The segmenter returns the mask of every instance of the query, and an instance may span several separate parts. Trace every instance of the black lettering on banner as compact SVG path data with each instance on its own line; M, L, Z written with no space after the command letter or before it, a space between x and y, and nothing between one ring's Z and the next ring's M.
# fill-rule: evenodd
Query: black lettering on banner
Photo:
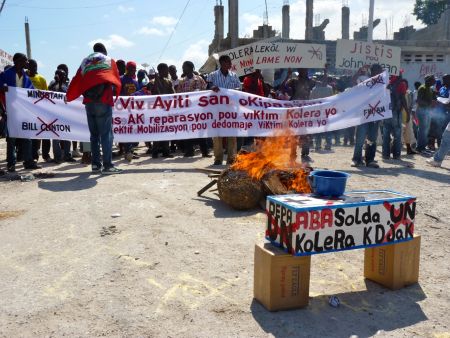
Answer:
M336 250L339 248L344 248L345 244L344 243L345 235L345 231L343 230L336 230L335 232L335 236L334 249Z
M363 231L363 244L366 245L371 245L372 243L372 239L371 241L370 235L372 228L370 225L369 227L365 227Z
M413 233L414 223L410 223L406 225L405 226L405 238L411 237L412 239L413 237Z
M401 221L403 217L403 214L404 206L402 202L399 206L399 208L397 211L393 203L390 207L390 218L393 223L397 223ZM396 210L397 212L396 214Z
M385 230L383 226L384 225L378 224L375 227L375 242L376 244L380 244L384 242L383 241L385 236Z
M416 202L411 202L413 203L406 203L405 207L405 211L404 213L405 217L408 216L410 220L414 220L415 218Z
M304 253L303 246L303 241L306 235L304 232L301 236L298 233L296 236L296 242L295 253Z
M328 251L333 249L333 237L331 236L327 236L324 241L324 248L327 252Z
M389 230L386 238L387 242L391 242L395 240L395 230L396 230L394 225L389 223L388 221L389 228L390 226L390 232Z
M343 226L344 222L344 220L345 210L342 208L337 208L335 212L335 217L334 215L335 220L334 225L335 223L335 226L339 227Z

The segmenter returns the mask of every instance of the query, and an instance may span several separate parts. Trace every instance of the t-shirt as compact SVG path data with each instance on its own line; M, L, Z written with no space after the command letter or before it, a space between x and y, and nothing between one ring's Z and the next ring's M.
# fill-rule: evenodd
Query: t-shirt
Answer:
M295 78L295 79L288 80L287 85L292 88L293 95L291 96L291 100L308 100L310 97L310 93L313 86L313 81L307 78Z
M58 92L62 92L66 93L68 88L68 87L65 81L65 83L61 83L57 82L54 80L52 80L48 86L49 90Z
M44 77L39 74L34 75L36 76L29 76L29 77L32 82L33 86L37 89L42 90L48 90L47 83Z
M310 99L318 99L328 97L334 95L332 87L328 85L323 85L317 84L312 90L310 95Z
M24 76L23 74L20 78L19 76L16 72L16 87L23 87L23 82Z
M122 88L121 91L121 95L128 96L132 95L135 91L136 92L139 88L138 82L126 74L121 77Z
M434 94L431 88L424 85L421 85L418 90L417 97L417 101L418 107L426 108L427 107L431 107L433 99L434 99Z
M224 75L220 69L217 70L209 74L207 78L207 82L211 83L212 85L220 88L231 89L240 89L241 85L241 84L238 77L237 76L234 72L228 71L227 75Z
M245 77L243 83L242 91L261 96L264 96L264 89L262 80L258 78L254 78L252 75L248 75L250 76Z
M189 92L205 90L207 86L206 82L204 81L202 77L194 74L192 78L189 78L186 76L179 81L177 88L176 88L178 93Z

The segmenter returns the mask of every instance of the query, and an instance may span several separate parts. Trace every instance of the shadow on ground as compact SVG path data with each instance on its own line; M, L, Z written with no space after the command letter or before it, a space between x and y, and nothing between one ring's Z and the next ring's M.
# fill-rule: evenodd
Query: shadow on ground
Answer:
M277 312L268 312L258 301L253 300L251 307L252 315L264 331L278 337L348 337L356 334L359 338L372 336L379 331L390 331L407 327L428 319L417 302L426 298L421 286L417 284L397 291L392 291L366 280L367 290L363 291L341 293L336 295L340 299L341 305L337 308L331 307L328 303L329 294L310 298L309 306L303 309Z
M217 218L238 218L251 216L264 211L261 209L257 209L257 208L249 210L237 210L233 209L219 199L219 197L216 193L216 198L210 197L202 196L192 199L195 200L200 201L205 203L205 205L214 209L214 216Z

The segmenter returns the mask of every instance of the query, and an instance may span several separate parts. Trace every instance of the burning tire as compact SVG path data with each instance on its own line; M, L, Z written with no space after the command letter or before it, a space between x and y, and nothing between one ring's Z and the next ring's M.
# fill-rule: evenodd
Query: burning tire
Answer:
M244 171L227 169L221 173L218 179L218 190L220 199L232 208L239 210L246 210L254 208L258 206L260 200L264 197L261 182L253 179Z

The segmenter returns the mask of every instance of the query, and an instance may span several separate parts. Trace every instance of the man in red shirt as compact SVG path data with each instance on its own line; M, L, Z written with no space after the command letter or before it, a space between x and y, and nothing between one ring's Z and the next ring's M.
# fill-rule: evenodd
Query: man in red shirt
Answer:
M90 134L90 138L92 151L92 173L114 174L121 173L120 169L114 167L112 163L112 146L113 142L112 123L112 107L114 106L113 95L113 86L117 97L121 90L121 82L115 61L108 57L106 49L104 45L100 43L96 43L93 48L94 52L85 58L69 86L67 94L68 103L82 95L84 96L83 103L85 106ZM103 157L103 172L102 169L102 163L100 155L100 144L101 142Z

